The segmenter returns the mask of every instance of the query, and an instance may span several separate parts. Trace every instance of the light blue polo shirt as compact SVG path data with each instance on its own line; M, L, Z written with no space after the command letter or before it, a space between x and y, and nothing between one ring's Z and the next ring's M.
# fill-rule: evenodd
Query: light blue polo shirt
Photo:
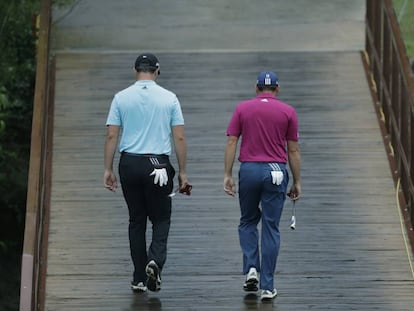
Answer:
M117 93L113 98L107 120L106 125L114 125L122 127L122 133L119 145L119 151L140 154L165 154L170 155L172 150L171 141L171 126L184 125L184 120L179 101L176 95L170 91L158 85L155 81L149 80L138 80L131 86Z

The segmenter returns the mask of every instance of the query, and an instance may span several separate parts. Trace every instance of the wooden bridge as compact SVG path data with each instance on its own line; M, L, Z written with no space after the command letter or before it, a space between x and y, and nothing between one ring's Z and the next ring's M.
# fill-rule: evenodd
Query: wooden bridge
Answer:
M119 50L75 41L75 34L88 36L76 27L82 24L82 14L103 14L111 1L81 3L72 11L73 17L55 25L56 58L50 202L48 215L47 254L44 270L43 297L40 301L41 310L295 310L393 310L412 310L414 305L414 275L411 251L376 113L364 67L361 35L353 22L343 19L342 26L354 32L343 42L323 42L321 47L314 46L277 48L277 43L269 43L271 35L261 36L247 46L243 37L252 35L233 30L241 45L219 49L224 43L215 39L220 33L212 33L210 48L194 48L189 44L179 49L174 45L161 48L147 37L151 27L136 32L138 41L133 51L121 42ZM175 92L180 99L185 119L188 144L188 176L194 187L191 197L174 196L172 223L162 289L159 293L135 294L129 288L132 272L127 235L128 213L120 190L113 194L103 188L103 149L106 117L113 94L133 82L132 66L137 54L143 51L156 52L162 67L158 83ZM242 291L241 256L237 233L239 213L238 200L225 195L222 189L225 130L233 109L239 101L254 96L254 85L257 73L266 69L274 70L279 74L281 85L280 99L295 107L299 115L302 158L303 197L297 204L297 230L289 229L291 205L287 202L281 222L282 245L275 276L279 296L272 303L262 304L256 296ZM183 12L203 21L208 13L201 3L197 10L184 1L178 1ZM169 23L180 31L179 15L168 1L164 1L160 16L171 12ZM365 11L359 1L338 1L342 13ZM140 5L124 0L122 12L138 11ZM162 41L162 25L154 26L152 35ZM145 11L161 10L153 0L146 3ZM245 14L255 17L255 5L246 3ZM208 9L211 14L219 14L220 6L218 1ZM265 41L265 49L251 49L249 45L259 46L261 40ZM204 45L192 33L194 46ZM236 6L237 1L226 1L228 7ZM312 38L300 38L306 43L311 44ZM295 12L305 10L296 3ZM259 27L252 18L250 27ZM264 12L267 1L260 1ZM287 32L282 39L288 45ZM239 27L246 30L248 22ZM181 35L191 34L186 29Z

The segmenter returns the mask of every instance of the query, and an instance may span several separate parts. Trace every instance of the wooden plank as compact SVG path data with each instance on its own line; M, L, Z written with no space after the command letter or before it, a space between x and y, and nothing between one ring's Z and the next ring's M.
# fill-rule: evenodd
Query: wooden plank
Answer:
M102 187L105 121L113 93L134 82L131 67L136 56L131 54L58 54L57 70L52 201L50 228L46 304L46 310L245 310L262 309L295 310L412 310L414 284L408 261L395 202L394 188L377 121L358 52L292 53L262 53L158 53L162 68L159 83L177 93L183 108L189 147L188 160L188 175L194 187L192 197L175 196L168 256L163 275L163 287L159 293L133 294L128 287L133 267L130 261L127 235L128 215L121 193L112 194ZM226 126L237 101L254 96L254 84L257 73L264 69L273 69L279 73L282 91L280 97L295 107L299 113L303 164L303 198L297 205L297 231L289 230L290 207L288 203L281 221L282 246L276 273L276 285L280 294L273 304L263 305L255 298L242 292L241 255L237 233L239 213L237 199L226 196L222 190L223 160Z
M36 71L33 107L31 136L30 155L27 186L24 238L21 266L20 297L19 309L22 311L31 310L35 307L42 298L38 294L40 280L40 257L42 253L42 235L41 228L43 219L44 209L45 180L46 176L45 169L48 159L46 154L47 148L46 144L49 132L46 115L51 104L48 99L49 91L49 63L51 20L51 0L43 0L41 3L41 11L39 36L36 53Z

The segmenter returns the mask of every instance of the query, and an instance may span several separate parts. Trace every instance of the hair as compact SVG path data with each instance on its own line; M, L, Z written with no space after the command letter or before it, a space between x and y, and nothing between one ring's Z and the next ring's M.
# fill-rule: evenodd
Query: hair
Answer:
M257 87L260 92L267 91L275 92L278 86L261 86L257 85Z
M137 67L139 68L135 68L138 73L153 73L159 68L157 67Z

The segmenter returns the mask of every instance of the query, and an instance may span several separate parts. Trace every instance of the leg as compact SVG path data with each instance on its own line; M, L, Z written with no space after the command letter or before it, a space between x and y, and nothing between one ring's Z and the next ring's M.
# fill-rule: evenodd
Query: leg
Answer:
M130 252L134 267L133 280L135 282L145 282L146 277L145 268L147 262L146 239L147 214L145 208L145 203L142 183L140 177L141 173L138 171L140 167L139 158L130 156L122 155L119 164L119 171L123 194L127 204L129 212L129 232Z
M273 291L274 287L274 273L279 252L280 246L280 239L279 224L283 209L288 181L288 176L284 166L280 168L284 171L284 179L281 185L277 186L271 183L270 171L266 168L264 174L265 174L264 189L261 201L262 205L262 226L261 249L262 261L261 265L262 269L261 271L260 286L261 289Z
M167 163L168 184L164 186L154 185L153 181L153 177L148 176L148 180L145 184L146 202L147 202L149 219L152 221L152 240L148 252L148 261L154 260L160 269L161 271L166 261L167 253L167 242L169 233L171 218L171 197L168 195L172 192L173 186L173 179L175 175L175 171L169 162L169 161L163 158L159 158L159 163Z
M161 270L164 265L166 261L167 253L167 243L169 232L170 227L171 211L171 205L163 208L162 216L153 218L151 219L152 223L152 240L148 252L148 256L149 260L154 260L157 264ZM170 203L172 198L169 198Z
M147 286L149 290L154 291L159 291L161 288L161 272L164 265L166 261L167 253L167 243L169 232L170 225L171 207L171 198L167 196L169 201L169 205L164 202L163 208L159 209L160 213L158 215L150 217L153 225L152 236L152 240L149 248L148 253L149 262L146 268L146 272L148 276L147 281Z
M254 267L260 272L259 248L258 239L258 232L257 225L261 217L259 206L261 187L260 178L257 174L257 163L242 163L239 174L239 198L241 214L239 227L238 228L240 243L243 255L243 273L247 274L250 268Z

